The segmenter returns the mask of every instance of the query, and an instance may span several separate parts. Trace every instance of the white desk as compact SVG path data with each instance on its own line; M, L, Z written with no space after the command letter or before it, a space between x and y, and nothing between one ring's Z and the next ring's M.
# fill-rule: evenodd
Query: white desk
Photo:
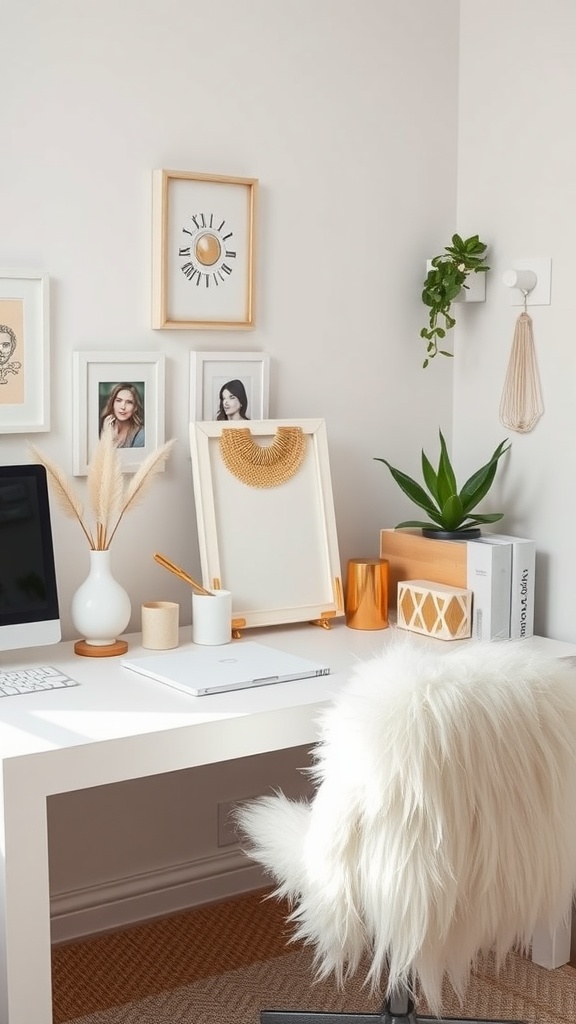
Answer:
M52 1024L51 993L47 802L50 795L312 743L316 737L315 721L318 710L344 682L351 663L379 652L393 630L370 632L350 630L340 621L330 630L308 625L246 631L242 640L253 639L329 663L333 672L328 676L239 691L212 697L193 698L120 667L119 659L75 657L71 643L2 655L2 667L50 664L59 666L82 685L73 688L0 699L0 762L2 775L0 825L0 883L2 914L0 929L0 1024ZM576 645L536 639L524 641L542 646L559 656L576 655ZM131 655L142 653L139 634L128 637ZM190 643L190 627L181 630L181 643Z

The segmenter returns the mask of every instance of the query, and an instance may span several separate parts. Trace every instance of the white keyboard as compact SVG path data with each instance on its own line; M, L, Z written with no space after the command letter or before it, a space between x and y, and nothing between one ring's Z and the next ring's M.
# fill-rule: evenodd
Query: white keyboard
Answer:
M0 697L19 695L64 687L76 686L80 684L52 666L41 666L19 670L0 670Z

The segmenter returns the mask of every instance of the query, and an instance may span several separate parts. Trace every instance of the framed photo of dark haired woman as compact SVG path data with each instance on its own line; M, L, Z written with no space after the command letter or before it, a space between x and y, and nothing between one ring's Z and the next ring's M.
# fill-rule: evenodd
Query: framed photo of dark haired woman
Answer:
M134 472L149 454L164 442L165 398L164 394L165 358L162 353L114 352L74 352L74 475L85 475L104 424L111 423L124 472Z
M258 179L169 170L154 170L153 175L153 289L152 328L184 329L197 328L233 329L253 327L254 227Z
M259 420L268 418L269 392L269 354L260 352L195 352L190 352L190 421L215 420Z

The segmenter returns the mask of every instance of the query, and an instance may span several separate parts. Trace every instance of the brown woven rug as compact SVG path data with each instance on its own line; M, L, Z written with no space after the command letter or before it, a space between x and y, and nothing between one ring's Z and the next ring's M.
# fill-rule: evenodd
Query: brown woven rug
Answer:
M380 1006L363 989L361 975L348 983L344 993L339 993L332 982L313 983L310 951L290 943L285 907L256 893L87 941L53 949L53 982L54 1024L71 1021L81 1024L257 1024L260 1008L378 1011ZM446 991L445 1015L527 1020L528 1024L576 1024L576 970L568 966L552 972L536 966L520 955L512 954L498 977L491 957L481 960L472 977L464 1009Z

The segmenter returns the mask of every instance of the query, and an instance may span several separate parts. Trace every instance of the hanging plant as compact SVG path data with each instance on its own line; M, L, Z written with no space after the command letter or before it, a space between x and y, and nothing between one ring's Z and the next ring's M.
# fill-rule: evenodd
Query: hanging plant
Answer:
M430 360L438 354L451 357L453 353L438 347L438 342L444 339L448 330L452 329L456 322L451 312L451 306L462 288L468 288L466 281L471 273L486 272L491 268L484 262L487 246L476 235L463 239L455 233L452 237L452 245L446 246L443 253L433 258L423 286L422 301L429 309L429 325L421 329L420 336L428 341L423 368L427 367Z

